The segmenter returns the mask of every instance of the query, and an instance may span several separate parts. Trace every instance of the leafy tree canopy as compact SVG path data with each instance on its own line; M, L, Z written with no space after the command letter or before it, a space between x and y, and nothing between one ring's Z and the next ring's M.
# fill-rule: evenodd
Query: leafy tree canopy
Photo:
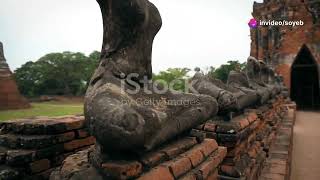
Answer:
M166 84L172 86L171 88L178 91L183 91L185 88L185 86L187 79L190 77L187 75L191 70L187 68L170 68L165 71L158 72L160 73L158 74L154 74L153 76L153 80L162 81L166 82Z
M246 63L241 63L238 61L228 61L227 64L223 64L218 68L210 67L207 73L208 74L213 77L221 80L225 83L226 83L229 75L230 71L235 70L242 70L246 67Z
M94 70L97 66L99 61L100 53L96 51L92 52L89 56L79 52L75 53L66 51L62 53L51 53L44 56L35 62L30 61L26 63L16 70L14 74L21 93L25 95L30 97L42 95L83 95L85 92L88 83Z

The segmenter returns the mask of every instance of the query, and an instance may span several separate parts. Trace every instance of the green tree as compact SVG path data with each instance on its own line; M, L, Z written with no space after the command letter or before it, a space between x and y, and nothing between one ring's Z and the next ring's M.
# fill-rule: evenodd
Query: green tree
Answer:
M86 88L92 74L97 65L98 65L100 53L96 51L92 53L88 57L82 53L75 53L66 51L62 53L51 53L41 57L38 61L34 62L29 61L20 68L15 71L15 77L20 90L24 95L28 96L51 95L80 95L84 94Z
M222 80L225 84L226 83L229 75L230 71L239 69L242 70L245 68L246 64L247 63L241 63L238 61L228 61L227 64L223 64L218 68L216 68L210 67L210 69L207 73L211 76L218 79Z
M173 87L172 87L174 90L181 91L185 90L185 84L187 80L190 77L187 75L189 71L190 73L190 69L186 68L170 68L165 71L162 71L158 73L160 74L155 74L153 75L153 79L154 81L159 80L166 82L167 86L168 85L171 83L173 83Z

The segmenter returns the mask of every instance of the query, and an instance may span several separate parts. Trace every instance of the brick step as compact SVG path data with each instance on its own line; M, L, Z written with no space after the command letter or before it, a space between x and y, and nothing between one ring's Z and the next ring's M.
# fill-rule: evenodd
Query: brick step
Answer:
M2 134L9 133L13 134L34 135L44 135L42 134L49 135L58 134L77 129L81 129L84 128L85 121L83 116L66 116L64 117L51 118L47 117L40 117L28 119L23 119L19 120L9 121L0 122L0 133Z
M55 135L26 135L8 134L0 135L0 146L9 148L14 149L39 149L51 146L69 141L75 139L75 133L72 131L66 133Z
M24 165L31 162L43 159L56 159L56 161L59 161L59 159L63 159L65 158L59 155L68 154L69 152L73 152L76 150L87 147L95 143L95 138L91 136L83 139L77 139L67 142L50 146L45 148L39 149L13 149L2 147L0 147L0 164L3 163L11 165L14 167Z

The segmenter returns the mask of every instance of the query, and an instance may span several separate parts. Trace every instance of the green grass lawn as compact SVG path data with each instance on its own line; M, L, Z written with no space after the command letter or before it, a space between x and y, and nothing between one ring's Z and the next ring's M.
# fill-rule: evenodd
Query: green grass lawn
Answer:
M47 102L45 103L31 103L32 107L28 109L18 110L14 110L0 111L0 121L7 120L18 119L23 118L27 118L39 116L47 116L51 117L55 116L74 115L84 114L83 113L83 104L81 103L71 103L51 102Z

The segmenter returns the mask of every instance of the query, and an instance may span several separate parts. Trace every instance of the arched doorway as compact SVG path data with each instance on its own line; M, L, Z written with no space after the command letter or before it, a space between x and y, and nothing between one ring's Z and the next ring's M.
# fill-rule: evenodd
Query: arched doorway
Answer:
M295 101L299 108L306 109L312 109L319 108L320 102L320 95L319 76L318 67L317 63L307 46L304 45L301 49L296 58L292 66L291 71L291 99Z

